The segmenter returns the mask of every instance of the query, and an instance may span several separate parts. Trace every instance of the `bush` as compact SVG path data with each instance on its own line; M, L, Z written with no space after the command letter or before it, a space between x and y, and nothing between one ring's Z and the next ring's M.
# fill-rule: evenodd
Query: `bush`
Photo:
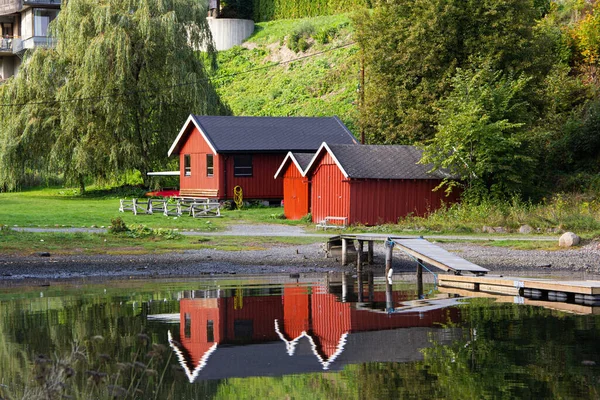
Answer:
M121 217L116 217L118 218L111 219L111 224L108 229L110 233L116 234L125 232L129 231L125 223L122 219Z
M336 36L338 32L338 28L336 27L328 27L330 28L325 28L320 30L316 33L314 37L316 42L320 44L326 44L331 42Z
M310 46L308 41L311 37L315 30L314 26L310 22L305 22L294 30L287 38L287 47L294 52L303 51L307 50Z

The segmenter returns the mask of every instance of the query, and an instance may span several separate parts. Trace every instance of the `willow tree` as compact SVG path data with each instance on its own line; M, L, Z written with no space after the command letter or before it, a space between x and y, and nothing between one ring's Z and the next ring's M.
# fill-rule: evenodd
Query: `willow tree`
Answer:
M15 104L27 104L5 108L1 124L11 128L13 144L2 148L2 167L12 165L10 174L2 176L5 186L14 187L25 169L43 164L44 168L63 173L68 180L80 182L82 188L85 177L110 179L127 170L138 169L144 177L147 171L165 166L168 148L188 114L222 114L227 112L210 84L204 60L214 61L212 40L206 19L206 3L195 0L70 0L65 2L51 30L57 41L56 48L41 51L45 56L34 55L26 59L19 75L2 89L4 102L11 101ZM40 82L47 80L35 96L28 92ZM199 57L196 49L206 49L210 57ZM29 146L23 141L28 134Z

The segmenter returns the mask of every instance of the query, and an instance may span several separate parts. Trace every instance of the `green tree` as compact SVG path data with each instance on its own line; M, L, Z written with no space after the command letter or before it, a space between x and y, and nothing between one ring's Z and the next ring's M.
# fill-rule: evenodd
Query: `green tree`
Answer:
M365 100L361 107L361 123L371 143L412 143L433 137L436 131L437 117L436 103L452 89L451 80L457 68L481 67L481 60L485 60L494 70L517 74L524 72L534 76L543 75L550 67L542 55L546 54L547 43L534 35L536 22L548 8L544 5L549 1L517 0L394 0L377 2L373 12L364 11L354 18L356 26L356 38L362 50L367 78L365 86Z
M0 94L3 103L18 104L11 107L3 107L0 130L4 144L0 159L0 183L10 190L18 187L28 172L51 171L64 174L66 179L79 182L83 190L85 178L113 179L124 171L138 169L144 178L149 170L167 165L166 153L171 142L189 113L220 114L229 112L211 87L203 59L215 59L198 57L195 49L204 48L213 55L212 39L206 20L206 4L193 0L70 0L64 4L51 30L58 43L54 49L38 50L25 58L20 74L2 87Z
M485 189L483 195L491 193L496 197L501 197L506 194L518 192L527 186L535 160L530 157L525 135L528 115L527 104L522 98L529 80L523 76L515 77L486 68L475 70L458 70L452 81L452 91L440 103L439 123L435 137L426 143L422 163L433 163L435 169L444 168L456 175L472 189Z

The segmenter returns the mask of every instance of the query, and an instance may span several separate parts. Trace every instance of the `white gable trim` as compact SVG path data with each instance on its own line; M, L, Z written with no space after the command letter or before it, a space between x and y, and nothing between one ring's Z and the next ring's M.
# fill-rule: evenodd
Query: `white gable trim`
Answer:
M175 140L170 148L168 152L168 156L170 157L178 146L180 141L188 127L191 121L198 130L212 151L216 156L217 152L213 143L208 137L208 136L205 132L202 127L194 117L191 113L190 115L184 124Z
M348 173L345 171L341 164L327 144L324 141L313 157L306 169L302 174L303 177L306 177L307 173L311 170L323 151L327 151L331 156L336 164L343 174L345 178L349 177Z
M302 176L304 176L304 172L299 163L295 157L292 152L288 152L282 163L277 171L274 176L274 180L278 178L280 173L283 173L284 167L289 159L291 159L296 166L297 168L300 172Z
M209 358L214 352L217 348L217 343L215 343L204 353L202 357L199 361L197 366L191 372L185 360L185 357L183 353L177 346L175 342L172 337L171 331L169 329L168 334L168 341L170 346L176 354L176 355L181 366L183 368L190 383L193 383L197 378L200 373L206 365Z

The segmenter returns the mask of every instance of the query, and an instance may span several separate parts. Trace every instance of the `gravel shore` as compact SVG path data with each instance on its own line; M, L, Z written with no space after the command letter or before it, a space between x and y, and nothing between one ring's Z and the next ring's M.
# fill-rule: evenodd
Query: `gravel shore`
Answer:
M59 256L44 254L21 257L8 256L0 261L0 284L9 285L32 281L56 281L76 279L148 278L196 276L211 274L262 274L285 273L313 273L335 271L353 271L353 265L342 267L336 257L327 258L322 243L304 245L275 245L265 250L225 251L206 249L163 254L129 255ZM554 251L520 250L466 243L441 243L442 247L470 261L489 269L493 273L567 275L577 279L592 279L594 275L600 275L600 248L598 243L592 243L575 249ZM399 251L394 251L394 272L407 272L415 270L415 263ZM383 272L385 255L383 245L375 244L375 264L367 268Z

